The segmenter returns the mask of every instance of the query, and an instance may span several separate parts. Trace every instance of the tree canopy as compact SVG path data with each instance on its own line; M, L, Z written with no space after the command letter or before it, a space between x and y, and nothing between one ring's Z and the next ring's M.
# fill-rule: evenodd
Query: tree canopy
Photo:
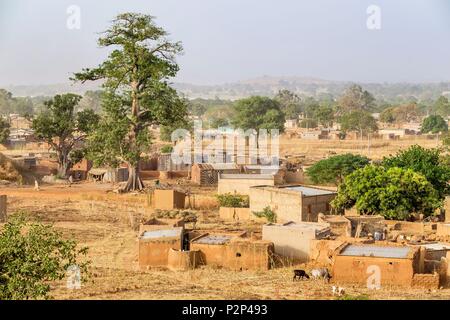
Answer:
M434 134L442 132L447 132L448 130L448 125L446 121L439 115L431 115L429 116L423 120L421 128L421 132L424 133L430 133Z
M5 119L0 117L0 143L2 144L6 143L10 133L10 123Z
M280 105L280 109L284 114L287 119L297 119L299 115L303 110L301 101L300 97L296 94L288 90L280 90L274 98Z
M73 164L80 160L79 156L80 152L73 152L83 148L82 144L86 138L87 134L93 131L99 120L99 116L91 109L75 112L77 106L82 97L74 94L66 94L62 95L57 95L53 98L45 102L46 110L37 115L32 124L36 137L50 145L57 155L59 176L65 177L68 171Z
M340 117L341 130L345 132L350 131L358 131L361 135L374 132L378 129L377 123L371 114L365 111L357 110L358 111L353 111L346 113Z
M353 85L346 89L342 96L338 100L338 108L341 115L347 112L356 111L370 111L374 109L375 103L375 99L372 94L365 90L359 85Z
M237 129L247 130L252 129L259 131L259 129L278 129L281 133L284 129L285 118L280 108L280 104L276 101L266 97L255 96L248 98L239 100L233 105L234 112L231 124Z
M433 186L441 199L450 191L450 186L448 182L450 179L450 167L441 161L441 149L427 149L418 145L414 145L407 149L400 151L394 156L383 158L382 165L388 168L397 167L406 169L410 169L423 175Z
M340 184L343 181L344 177L356 170L361 168L369 164L369 159L365 157L348 153L348 154L339 155L333 156L323 160L320 160L310 167L306 171L311 180L315 184L323 184L332 183L336 185Z
M427 216L432 215L435 209L442 205L437 192L429 181L422 174L415 172L411 169L399 168L397 167L387 168L380 166L369 165L357 170L345 177L344 182L338 187L338 195L331 203L334 208L341 210L355 206L358 211L364 214L379 214L388 219L408 219L413 213L421 213Z
M75 79L81 81L104 79L103 116L96 131L89 140L90 156L98 163L109 165L115 165L120 162L128 163L129 173L129 179L123 190L141 190L144 186L139 176L139 161L143 153L149 150L151 136L148 129L151 124L170 125L174 123L178 123L187 116L187 108L186 103L168 83L169 78L174 77L179 69L175 59L176 55L182 52L181 43L169 41L167 32L156 25L153 16L135 13L124 13L118 15L113 21L111 27L104 32L98 41L99 47L111 47L112 51L104 62L94 69L85 69L81 72L75 74Z

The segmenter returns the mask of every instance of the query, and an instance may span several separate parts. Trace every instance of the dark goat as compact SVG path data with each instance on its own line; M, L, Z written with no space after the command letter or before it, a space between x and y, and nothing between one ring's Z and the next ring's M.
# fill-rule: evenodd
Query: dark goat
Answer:
M308 274L304 271L306 270L294 270L294 273L293 282L296 278L301 279L306 279L304 278L308 279L310 278Z

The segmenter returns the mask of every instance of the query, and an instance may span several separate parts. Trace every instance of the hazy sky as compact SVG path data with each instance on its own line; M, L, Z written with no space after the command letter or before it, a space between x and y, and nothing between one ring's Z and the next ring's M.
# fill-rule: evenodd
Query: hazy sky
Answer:
M343 80L367 82L421 82L450 80L450 1L445 0L270 0L87 0L0 0L0 85L17 84L44 84L66 82L70 75L84 67L96 66L108 53L97 47L96 41L99 32L105 30L110 20L118 13L128 11L147 13L157 17L157 23L170 32L172 39L183 41L185 54L177 59L181 68L176 81L203 84L212 84L242 80L263 75L290 76L307 76L335 80ZM381 7L381 30L369 30L366 25L368 6L373 4ZM81 10L81 30L69 30L66 26L68 15L65 10L71 5L78 5Z

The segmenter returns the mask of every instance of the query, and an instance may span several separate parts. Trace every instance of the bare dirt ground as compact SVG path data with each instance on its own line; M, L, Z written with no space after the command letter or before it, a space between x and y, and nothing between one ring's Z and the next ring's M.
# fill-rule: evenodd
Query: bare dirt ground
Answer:
M138 271L137 254L137 232L132 226L132 220L150 217L153 211L148 205L147 195L120 195L108 192L112 186L105 184L84 183L70 186L42 186L41 191L36 191L29 187L1 187L0 193L8 195L8 213L11 214L19 210L27 211L31 220L47 223L51 223L67 237L74 237L80 245L89 247L89 258L92 262L91 269L92 275L91 280L84 284L80 290L68 290L64 281L53 285L52 294L55 299L335 299L331 292L331 284L313 280L292 282L293 268L304 268L309 269L313 266L288 266L263 272L254 272L248 271L236 272L208 267L204 267L186 272L176 272L160 269L145 271ZM386 288L376 291L355 287L344 286L347 294L354 296L365 294L371 299L450 299L450 289L431 291ZM198 211L200 221L196 228L216 228L257 229L261 227L255 224L241 225L226 224L218 220L216 211Z

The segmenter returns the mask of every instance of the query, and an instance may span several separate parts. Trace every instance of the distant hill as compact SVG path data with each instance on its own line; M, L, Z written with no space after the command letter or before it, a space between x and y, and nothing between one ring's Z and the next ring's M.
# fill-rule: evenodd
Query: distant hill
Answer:
M90 91L99 90L101 85L100 82L91 82L83 84L63 83L56 84L42 85L17 85L2 87L6 90L10 92L17 97L23 97L52 96L57 94L66 93L73 93L83 95L86 91Z
M174 87L180 92L190 99L200 98L211 99L217 98L234 100L253 95L274 96L280 89L287 89L296 93L302 96L312 96L318 98L336 98L349 86L354 82L347 81L333 81L316 78L306 77L289 77L263 76L261 77L235 82L216 85L198 85L187 83L174 83ZM360 83L363 87L374 95L377 99L390 101L397 100L402 100L414 98L418 100L433 100L443 94L450 95L450 82L443 82L439 83ZM43 85L37 86L13 86L5 87L5 89L13 93L14 96L50 96L59 93L69 92L81 94L89 90L98 90L100 87L100 83L87 83L83 85L66 83L66 84Z

